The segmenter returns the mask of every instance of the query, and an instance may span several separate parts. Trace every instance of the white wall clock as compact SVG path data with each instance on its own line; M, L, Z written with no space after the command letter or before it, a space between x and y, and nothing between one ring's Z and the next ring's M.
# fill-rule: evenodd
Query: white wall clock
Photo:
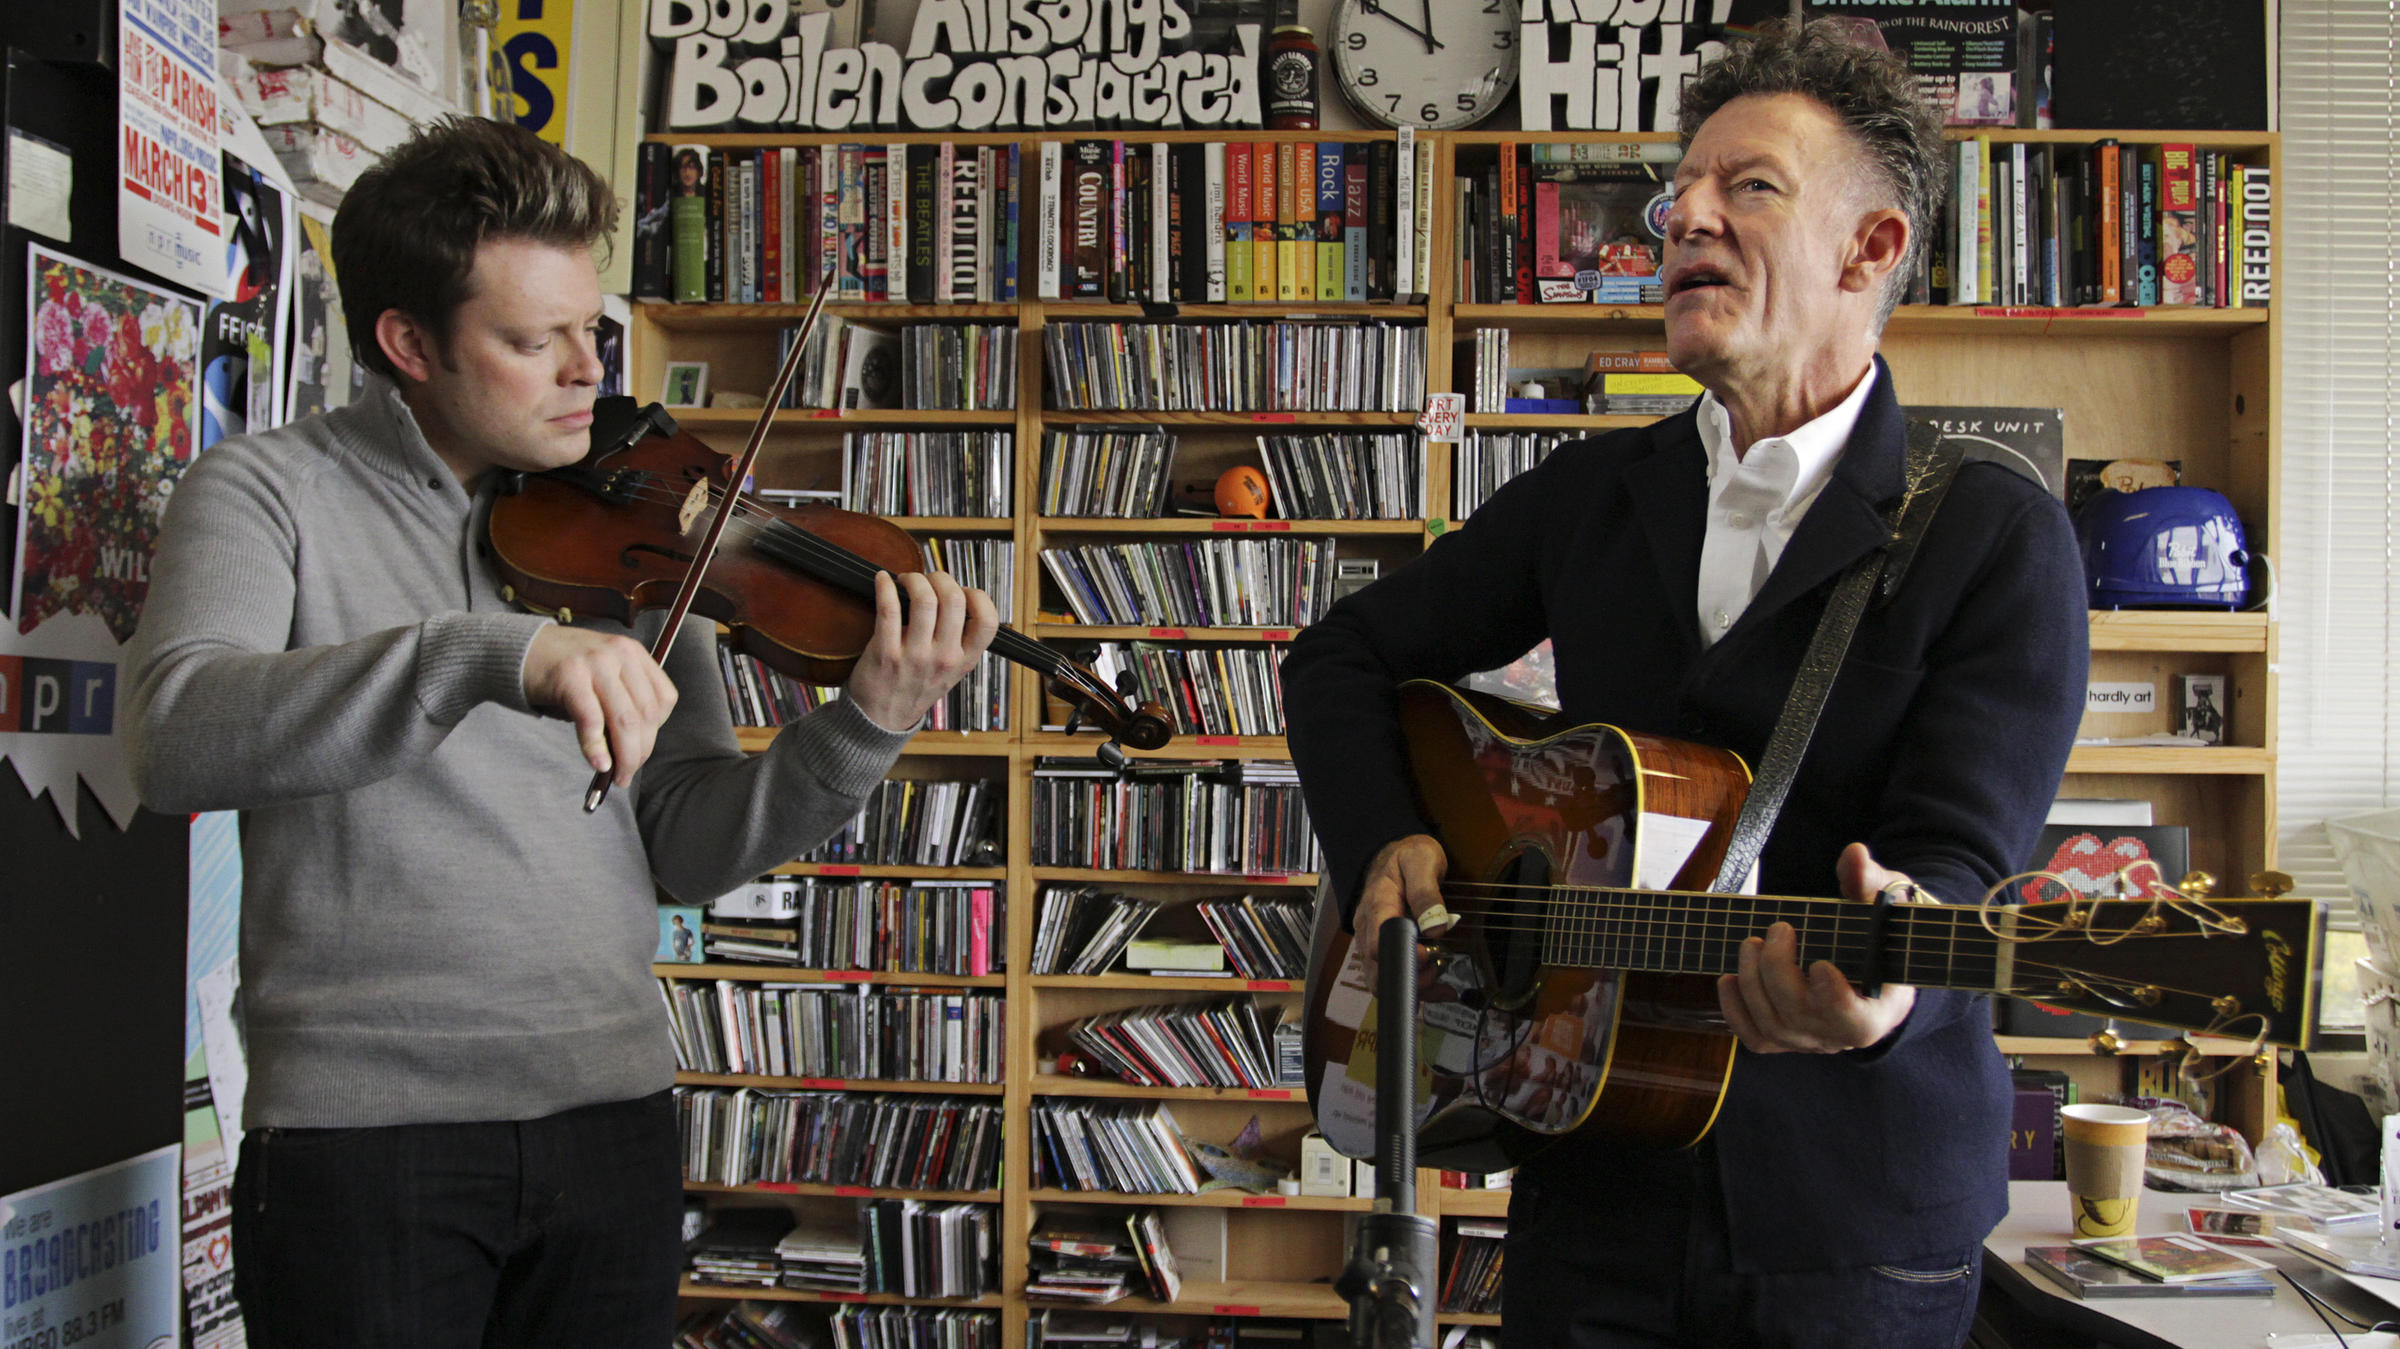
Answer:
M1380 125L1448 129L1467 127L1495 113L1515 84L1519 68L1520 9L1516 0L1338 0L1332 32L1332 62L1342 94L1363 118Z

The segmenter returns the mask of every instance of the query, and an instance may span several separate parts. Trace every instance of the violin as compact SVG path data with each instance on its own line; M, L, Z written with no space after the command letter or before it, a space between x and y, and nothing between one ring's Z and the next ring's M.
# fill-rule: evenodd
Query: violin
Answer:
M736 649L787 675L820 685L844 682L875 630L874 581L877 572L922 572L923 557L913 537L885 519L819 505L773 507L742 492L833 284L829 264L740 454L730 465L655 404L635 411L630 397L595 401L592 452L579 464L539 474L513 475L490 514L486 538L507 599L569 623L578 611L632 623L638 613L664 608L667 616L650 654L662 663L692 611L724 624ZM1049 690L1074 708L1066 726L1071 735L1088 714L1109 736L1096 752L1105 763L1123 768L1122 745L1155 750L1170 740L1173 726L1157 703L1132 706L1088 669L1004 626L989 649L1044 674ZM611 779L599 771L584 793L585 812L598 810Z
M634 412L631 398L609 398L595 403L594 453L579 464L506 482L491 512L488 533L494 566L509 601L567 622L577 615L603 616L630 624L636 614L667 607L700 551L695 535L725 489L732 461L679 427L656 403ZM823 686L843 683L875 630L874 576L924 571L923 553L914 537L884 518L819 504L776 506L743 495L688 608L725 626L731 647L794 679ZM1070 733L1087 719L1110 736L1101 757L1119 762L1118 744L1156 750L1172 738L1172 722L1155 702L1132 706L1095 674L1053 648L1002 626L990 650L1042 674L1050 691L1076 709Z

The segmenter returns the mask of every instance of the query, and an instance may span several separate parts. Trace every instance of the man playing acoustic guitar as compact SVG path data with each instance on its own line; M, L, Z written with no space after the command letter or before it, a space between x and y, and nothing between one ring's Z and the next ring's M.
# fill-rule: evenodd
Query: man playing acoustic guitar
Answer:
M1368 950L1383 918L1434 909L1446 860L1412 788L1395 706L1403 679L1455 680L1553 640L1563 725L1598 722L1724 747L1757 764L1836 579L1887 537L1879 513L1902 494L1906 425L1877 343L1937 219L1949 155L1905 65L1817 29L1774 26L1741 41L1688 84L1664 267L1668 353L1709 391L1690 413L1563 447L1406 567L1345 601L1299 637L1282 671L1294 753L1333 883ZM2004 1212L2009 1085L1979 997L1890 985L1867 997L1824 961L1801 968L1792 929L1779 923L1745 942L1717 997L1741 1047L1714 1127L1690 1149L1606 1147L1570 1136L1522 1165L1511 1202L1502 1340L1511 1349L1670 1344L1957 1345L1971 1323L1983 1240ZM1973 904L2027 856L2059 782L2083 702L2088 637L2081 569L2065 511L2038 486L1995 464L1964 465L1895 596L1864 616L1759 864L1764 893L1865 898L1903 877L1944 903Z

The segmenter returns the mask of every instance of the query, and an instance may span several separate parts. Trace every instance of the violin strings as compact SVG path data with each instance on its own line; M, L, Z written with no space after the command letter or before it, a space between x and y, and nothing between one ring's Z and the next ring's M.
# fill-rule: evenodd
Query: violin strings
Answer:
M886 569L777 515L773 510L737 495L734 518L728 521L727 536L738 533L754 547L763 536L788 542L795 551L806 554L822 579L835 583L849 582L871 596L874 575ZM1052 677L1068 677L1062 654L1005 626L994 636L993 647L1004 656ZM644 485L629 490L626 495L652 503L681 505L686 495L669 487ZM1088 690L1097 685L1074 680ZM711 483L712 494L719 489Z

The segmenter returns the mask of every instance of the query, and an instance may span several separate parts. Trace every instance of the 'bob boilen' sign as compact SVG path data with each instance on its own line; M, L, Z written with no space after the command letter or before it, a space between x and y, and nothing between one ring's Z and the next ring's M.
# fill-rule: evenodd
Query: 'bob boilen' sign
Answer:
M1221 51L1191 50L1194 24L1180 0L922 0L905 50L872 41L852 47L829 47L830 13L793 14L789 0L650 0L648 35L670 52L661 131L692 131L735 126L828 132L879 128L965 132L1063 127L1257 127L1262 120L1258 86L1259 24L1235 23Z

